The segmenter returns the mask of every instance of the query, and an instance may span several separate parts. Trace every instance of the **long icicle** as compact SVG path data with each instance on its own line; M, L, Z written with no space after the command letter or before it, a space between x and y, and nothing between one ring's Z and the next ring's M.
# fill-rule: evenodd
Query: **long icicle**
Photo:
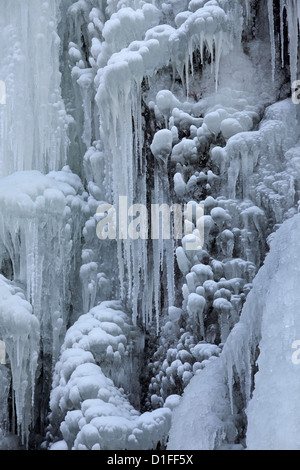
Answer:
M276 54L275 47L274 23L273 0L268 0L268 7L269 27L270 36L271 50L272 71L272 81L274 81L275 77Z

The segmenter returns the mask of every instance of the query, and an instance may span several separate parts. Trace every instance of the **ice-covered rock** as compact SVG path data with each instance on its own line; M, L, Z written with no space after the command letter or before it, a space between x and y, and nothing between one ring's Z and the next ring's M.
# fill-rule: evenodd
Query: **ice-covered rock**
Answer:
M165 163L167 163L168 158L170 155L172 151L172 145L173 137L171 131L164 129L165 130L158 131L155 135L153 141L151 145L151 150L153 154L156 158L161 160Z
M140 414L128 401L128 395L134 402L136 391L136 357L140 344L133 345L134 335L130 319L122 310L119 302L104 302L83 316L68 330L60 359L56 366L51 397L51 407L49 437L53 432L56 441L59 427L63 440L50 446L53 451L58 447L63 449L93 450L132 450L140 448L151 449L159 442L163 443L167 439L171 414L169 408L157 410L151 413Z

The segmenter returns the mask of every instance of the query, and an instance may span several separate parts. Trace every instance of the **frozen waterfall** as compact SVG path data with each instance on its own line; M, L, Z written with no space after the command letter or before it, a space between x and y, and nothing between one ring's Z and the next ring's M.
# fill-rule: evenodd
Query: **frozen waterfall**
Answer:
M298 346L300 341L297 314L300 246L298 242L300 187L300 109L291 98L299 73L300 6L297 0L101 0L0 0L0 448L69 450L298 449Z

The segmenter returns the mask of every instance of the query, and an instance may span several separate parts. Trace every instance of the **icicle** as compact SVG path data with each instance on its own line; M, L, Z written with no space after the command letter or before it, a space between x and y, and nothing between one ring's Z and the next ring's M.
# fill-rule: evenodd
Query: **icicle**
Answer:
M189 86L189 68L190 60L188 55L187 54L185 61L185 65L186 87L186 95L188 99L190 91Z
M290 0L287 4L287 17L289 40L290 66L291 80L293 83L297 78L298 54L298 45L299 41L298 32L298 14L299 10L297 6L297 0Z
M249 24L250 18L250 0L245 0L246 16L246 20L247 24Z
M214 37L215 49L215 72L216 92L218 89L219 69L222 50L223 36L223 32L221 31Z
M193 37L191 41L189 41L189 59L191 70L192 77L194 77L194 66L193 59L194 45L194 39Z
M299 33L300 31L300 5L298 1L297 4L297 13L298 23Z
M174 243L173 232L171 235L171 239L167 241L166 253L167 273L168 295L168 305L169 307L174 305L175 297L175 284L174 263Z
M135 261L135 263L133 263L133 280L132 285L133 283L132 292L132 316L133 324L135 325L137 324L138 314L138 306L140 287L140 280L141 282L140 276L140 272L142 268L141 263L141 256L143 252L141 240L136 240L135 243L137 243L137 247L135 246L132 247L133 250L137 249L137 255Z
M275 45L274 24L274 19L273 4L273 0L267 0L268 4L268 7L269 25L270 41L271 45L271 49L272 69L272 79L274 82L275 76L275 68L276 52Z
M0 432L3 428L4 432L8 431L9 420L8 411L8 403L11 379L10 374L8 368L0 363Z
M154 265L153 269L154 287L154 302L156 318L156 322L157 334L159 331L159 327L160 305L160 295L161 289L160 284L161 262L161 237L159 237L158 240L154 239L152 240L153 248L153 253L154 259L153 261ZM156 167L154 175L154 194L152 199L154 204L159 204L160 200L159 195L159 181L158 170Z
M200 53L201 61L201 65L203 65L204 61L204 32L202 31L200 32L199 43Z
M284 40L284 16L285 0L280 0L280 29L281 47L281 60L282 68L284 68L285 61L284 60L284 45L285 47Z

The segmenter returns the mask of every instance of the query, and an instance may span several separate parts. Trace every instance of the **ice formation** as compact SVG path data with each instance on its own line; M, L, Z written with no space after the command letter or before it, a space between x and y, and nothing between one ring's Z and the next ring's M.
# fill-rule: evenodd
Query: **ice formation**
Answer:
M299 255L297 236L300 221L299 214L284 223L273 238L270 251L263 266L253 282L253 288L247 298L240 320L231 332L220 356L194 377L185 391L181 402L175 411L167 449L192 449L209 450L221 448L234 448L241 418L241 399L248 418L248 428L246 438L247 449L295 449L299 448L296 431L298 410L295 400L299 386L297 366L293 362L293 344L300 328L297 322L297 297L293 283L297 283L298 275L297 263L285 263L290 259L297 260ZM258 370L253 381L252 371L256 363L258 348L260 352L257 364ZM283 425L287 416L291 416L287 428L283 433ZM177 425L179 421L183 423L184 431ZM282 299L284 303L279 303L277 295ZM283 375L287 378L284 382L280 379ZM199 410L195 416L194 409Z
M204 6L184 17L174 19L178 28L168 25L159 25L148 29L144 39L142 34L130 42L129 37L130 18L138 14L142 17L141 13L120 9L106 24L108 28L103 30L104 42L101 48L94 49L99 55L95 58L98 68L95 82L98 88L96 96L100 117L100 135L104 146L105 162L105 174L110 176L106 181L107 197L112 199L118 209L119 196L127 195L130 207L135 200L145 204L147 191L146 184L147 161L143 151L144 136L141 118L141 98L143 79L151 88L151 81L158 70L171 64L173 68L173 76L178 72L189 96L190 64L193 69L193 52L200 50L202 64L204 62L204 48L211 57L211 63L215 63L215 78L217 86L219 66L222 53L226 54L230 48L227 32L228 17L223 9L218 6L216 2L205 2ZM145 278L149 284L148 270L153 269L154 284L153 289L148 287L149 294L142 301L141 309L146 320L152 317L152 308L154 303L157 317L160 300L159 277L159 266L164 262L164 249L168 258L174 249L171 243L165 247L153 245L153 251L158 251L157 259L153 258L151 268L144 255L141 259L139 251L147 250L147 243L141 243L140 249L136 251L130 240L118 245L121 286L121 293L123 293L124 272L129 279L129 298L132 302L135 318L141 300L138 295L139 287L131 289L131 283L135 286L145 285ZM151 148L153 155L165 165L163 173L167 173L167 161L172 149L173 137L170 129L160 129L154 136ZM175 115L177 100L170 92L160 93L157 97L157 107L163 114L166 107ZM166 177L159 178L157 170L161 167L156 166L154 178L152 203L165 203L162 193L166 184ZM104 59L107 49L112 47L109 33L112 29L122 41L117 52L111 55L106 64ZM197 150L195 141L186 140L186 147L193 146L193 150L173 149L171 160L177 162L175 154L186 155L188 159L191 152L197 160ZM173 301L174 280L173 264L166 264L170 306ZM158 21L159 17L154 6L147 5L143 6L144 18L151 13L151 19ZM180 120L185 118L198 127L202 124L202 119L194 119L187 113L177 111ZM241 24L234 23L234 34L241 34ZM116 33L122 28L122 35ZM167 115L164 116L168 127ZM120 166L120 151L122 155Z
M300 7L296 0L258 2L247 0L60 0L15 0L14 4L0 0L0 408L0 448L103 449L169 449L297 448L296 364L291 364L289 344L297 341L294 309L297 304L297 250L298 202L300 198L300 154L299 111L290 98L291 83L298 78ZM160 206L162 220L170 223L170 240L140 224L135 241L119 222L138 224L139 214L128 208L139 203L153 216L151 205ZM118 213L115 230L121 237L99 241L97 230L107 211ZM175 205L182 207L182 240L174 228ZM286 433L285 416L292 414L293 424ZM266 401L270 385L274 384L268 405ZM281 376L285 377L278 392L276 384ZM284 407L276 401L286 396ZM196 208L203 204L204 214ZM262 436L261 428L270 430Z
M284 51L286 38L284 36L284 13L286 16L286 21L288 25L288 42L290 65L290 71L291 81L293 82L297 79L298 57L298 30L300 27L300 10L299 3L294 0L280 0L280 31L281 53L281 61L283 66L285 62ZM274 31L274 9L272 0L268 0L268 10L269 22L270 38L272 54L272 75L274 80L276 64L276 43Z
M0 226L0 248L2 269L13 278L14 283L23 289L29 306L32 311L39 327L34 326L31 319L20 312L19 317L11 318L12 323L10 327L18 330L20 335L24 335L23 342L28 340L28 336L31 330L36 330L35 341L35 356L30 359L32 389L34 392L35 376L39 352L44 356L43 370L38 369L37 377L43 377L44 384L38 380L37 393L41 393L42 388L44 396L40 403L40 412L45 413L49 390L46 384L50 379L52 368L58 358L60 346L69 320L70 290L76 264L76 255L74 250L82 229L81 215L84 204L83 197L77 194L84 192L79 177L73 174L67 166L61 172L53 172L46 176L37 171L20 172L14 173L0 180L1 221ZM22 340L16 337L11 346L5 335L12 335L8 326L6 331L4 318L1 322L1 330L12 368L12 382L26 382L23 378L15 378L16 371L23 372L22 361L26 361L28 356L23 345L20 351L14 343ZM32 405L17 398L16 411L20 426L22 413L29 413ZM28 425L30 421L27 416L22 425L21 433L23 440L28 437ZM58 260L62 260L63 265L58 265Z
M300 219L298 215L283 224L272 242L271 249L272 256L276 258L276 269L265 295L265 306L263 312L261 331L262 338L259 344L260 354L257 361L258 371L255 377L254 391L246 410L248 422L247 438L246 443L248 449L270 449L295 450L299 449L298 431L299 411L295 398L299 394L298 362L293 359L295 355L294 351L298 344L298 338L300 331L298 308L299 303L297 286L299 277L299 251L298 238ZM279 295L281 302L277 301ZM258 431L264 429L263 433Z
M38 362L40 334L40 325L37 317L33 314L31 305L25 300L25 296L21 289L15 286L1 275L0 280L0 321L1 325L0 336L5 346L5 352L10 363L10 371L5 367L6 359L4 356L4 365L0 365L1 391L0 425L2 430L9 430L8 415L8 397L11 378L13 393L13 399L15 404L17 423L17 433L22 436L23 444L28 442L29 432L29 426L33 418L32 406L34 402L35 378Z
M141 414L129 403L128 395L134 403L138 394L137 374L139 357L142 345L134 332L131 318L123 312L121 303L112 301L102 303L80 318L67 332L59 361L56 365L50 402L51 410L48 437L57 440L49 447L53 450L64 448L82 450L115 450L124 449L133 450L141 448L152 449L164 444L168 435L171 413L168 407L148 413ZM64 441L57 441L58 431L58 427Z
M24 286L27 298L33 307L34 313L40 321L43 337L49 336L51 350L45 348L43 353L53 355L56 361L59 345L58 337L64 334L64 329L67 322L68 283L72 264L72 237L74 242L80 231L80 213L76 215L76 204L81 209L80 205L84 201L76 193L84 191L80 179L66 167L61 172L51 173L47 176L35 171L14 173L2 179L0 183L1 226L0 241L4 259L11 261L14 281ZM58 259L62 260L62 266L58 269L54 267ZM45 287L48 294L48 300L44 299Z
M1 72L1 80L6 84L6 105L0 107L0 177L5 176L15 171L34 170L45 172L52 170L58 170L65 162L68 142L66 133L68 121L60 91L59 50L60 40L57 33L59 6L59 0L48 2L40 0L17 0L13 6L2 0L0 4L1 13L0 24L0 34L1 50L0 54Z

